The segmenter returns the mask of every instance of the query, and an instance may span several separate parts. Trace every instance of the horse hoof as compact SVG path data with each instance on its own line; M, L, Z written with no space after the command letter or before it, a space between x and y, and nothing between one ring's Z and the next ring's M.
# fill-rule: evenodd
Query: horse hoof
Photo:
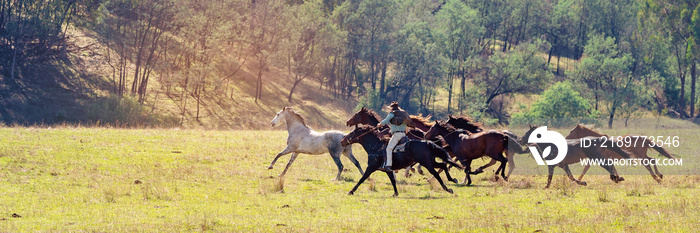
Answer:
M581 182L579 184L583 186L587 186L587 182L583 181L579 181Z
M625 179L623 177L619 176L618 177L618 182L624 181Z
M453 178L452 181L453 182L456 184L458 183L458 179L457 178Z
M267 168L268 170L273 169L273 166L270 166Z
M446 191L451 194L455 194L454 193L452 189L447 189Z
M391 196L394 197L398 197L398 193L395 193Z
M661 174L658 175L659 179L663 179L663 175Z
M503 177L503 179L507 182L508 181L508 177Z
M354 195L354 192L350 191L352 192L348 192L348 195Z

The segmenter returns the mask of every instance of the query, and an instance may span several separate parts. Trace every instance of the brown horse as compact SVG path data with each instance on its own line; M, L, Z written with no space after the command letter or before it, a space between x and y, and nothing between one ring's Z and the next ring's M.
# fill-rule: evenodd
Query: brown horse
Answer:
M516 141L515 139L498 131L492 130L477 133L469 135L461 132L448 124L442 122L438 122L426 132L426 138L433 138L439 135L443 137L446 143L451 147L452 151L465 168L467 185L471 185L471 181L470 174L478 174L480 171L471 172L470 168L472 160L479 158L483 156L488 156L500 162L501 177L507 181L507 178L504 173L507 160L502 154L510 149L516 149L518 146L520 151L524 150Z
M587 185L585 181L576 180L573 176L568 166L569 164L579 163L583 159L589 158L592 159L604 159L603 154L607 151L615 152L624 158L631 158L630 154L621 148L616 146L613 142L603 137L596 137L590 136L585 138L595 146L583 146L580 139L567 139L567 153L564 159L556 165L548 165L548 180L545 188L550 187L555 167L559 167L562 168L570 179L580 185ZM616 183L624 180L624 178L618 175L613 165L608 164L600 165L610 173L610 178ZM525 144L529 144L531 134L539 127L537 126L530 126L530 128L522 138ZM558 149L552 145L551 154L558 154ZM539 148L547 148L548 144L534 144Z
M635 135L627 135L623 137L636 137L642 141L638 143L636 141L635 143L623 144L622 149L627 150L634 158L653 159L647 155L648 148L650 148L655 150L667 158L674 159L674 157L666 150L662 147L653 143L646 138ZM589 136L602 136L609 137L609 135L604 134L592 129L592 126L582 125L584 124L579 124L573 128L566 137L566 139L578 139ZM655 163L654 164L654 169L653 172L649 164L644 165L651 175L653 179L660 183L663 176L659 171ZM602 155L606 158L620 159L621 157L616 153L612 153L611 151L607 151ZM590 167L590 164L586 164L579 178L580 181ZM613 137L611 141L615 141Z
M477 133L483 131L482 125L479 123L473 123L473 120L467 117L461 116L453 117L455 116L450 115L448 119L447 123L458 129L462 129L467 131L471 133ZM506 157L508 160L508 171L506 177L510 177L511 174L517 165L514 162L514 156L516 153L521 154L528 154L528 150L519 150L516 148L507 151ZM509 130L501 130L502 133L511 137L515 139L518 143L522 143L522 139ZM479 173L485 169L497 163L497 160L492 159L490 162L476 169L475 172ZM496 174L500 172L499 170L496 170ZM522 145L519 146L522 148Z

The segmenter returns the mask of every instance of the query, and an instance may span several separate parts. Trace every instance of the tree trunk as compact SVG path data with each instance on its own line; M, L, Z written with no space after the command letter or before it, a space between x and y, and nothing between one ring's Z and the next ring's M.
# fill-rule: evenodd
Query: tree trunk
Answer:
M695 103L696 83L697 78L696 67L696 62L692 60L691 75L691 84L690 111L689 117L692 118L695 116Z
M295 82L293 84L292 88L290 90L288 97L288 103L291 103L292 101L292 96L294 91L297 86L303 79L304 78L299 78L298 75L295 75Z
M453 87L453 83L452 74L454 72L450 72L449 76L447 80L448 80L448 88L449 86L448 93L448 98L447 113L450 114L451 112L452 94Z
M608 128L611 129L612 129L613 122L615 113L616 111L616 107L613 107L611 110L608 123Z

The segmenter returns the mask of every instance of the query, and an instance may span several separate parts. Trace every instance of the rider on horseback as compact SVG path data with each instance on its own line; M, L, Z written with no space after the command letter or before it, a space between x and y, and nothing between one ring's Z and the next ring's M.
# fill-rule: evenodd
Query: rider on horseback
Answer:
M402 109L398 106L398 102L394 101L388 106L392 109L385 119L378 123L377 127L388 124L389 125L392 136L386 148L386 161L383 167L378 169L386 172L391 171L392 162L393 150L401 139L406 136L407 123L411 121L409 114Z

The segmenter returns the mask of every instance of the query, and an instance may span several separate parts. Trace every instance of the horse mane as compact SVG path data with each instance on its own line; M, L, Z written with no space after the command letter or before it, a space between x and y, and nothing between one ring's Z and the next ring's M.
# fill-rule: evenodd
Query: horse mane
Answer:
M446 122L444 122L438 121L436 124L441 127L445 128L449 133L456 131L458 130L453 126L451 125Z
M434 123L429 122L432 116L430 115L424 117L421 115L410 115L410 118L413 120L415 120L429 127L433 126L436 123L432 122Z
M482 125L483 127L483 123L481 122L475 122L471 117L465 116L454 116L450 115L449 118L458 121L462 122L475 128L478 128L483 130Z
M359 111L362 112L363 112L368 115L375 118L379 121L383 120L382 119L376 112L371 109L368 109L364 107Z
M475 122L471 117L467 116L458 116L450 115L447 117L457 120L461 120L471 123L471 122ZM479 123L474 123L477 124Z
M580 128L584 130L588 130L592 132L596 133L600 135L607 135L603 133L596 129L593 128L596 127L592 124L579 124L574 128Z
M298 113L290 107L286 107L286 109L289 109L289 113L292 113L292 115L297 117L305 127L308 127L305 122L305 119Z

